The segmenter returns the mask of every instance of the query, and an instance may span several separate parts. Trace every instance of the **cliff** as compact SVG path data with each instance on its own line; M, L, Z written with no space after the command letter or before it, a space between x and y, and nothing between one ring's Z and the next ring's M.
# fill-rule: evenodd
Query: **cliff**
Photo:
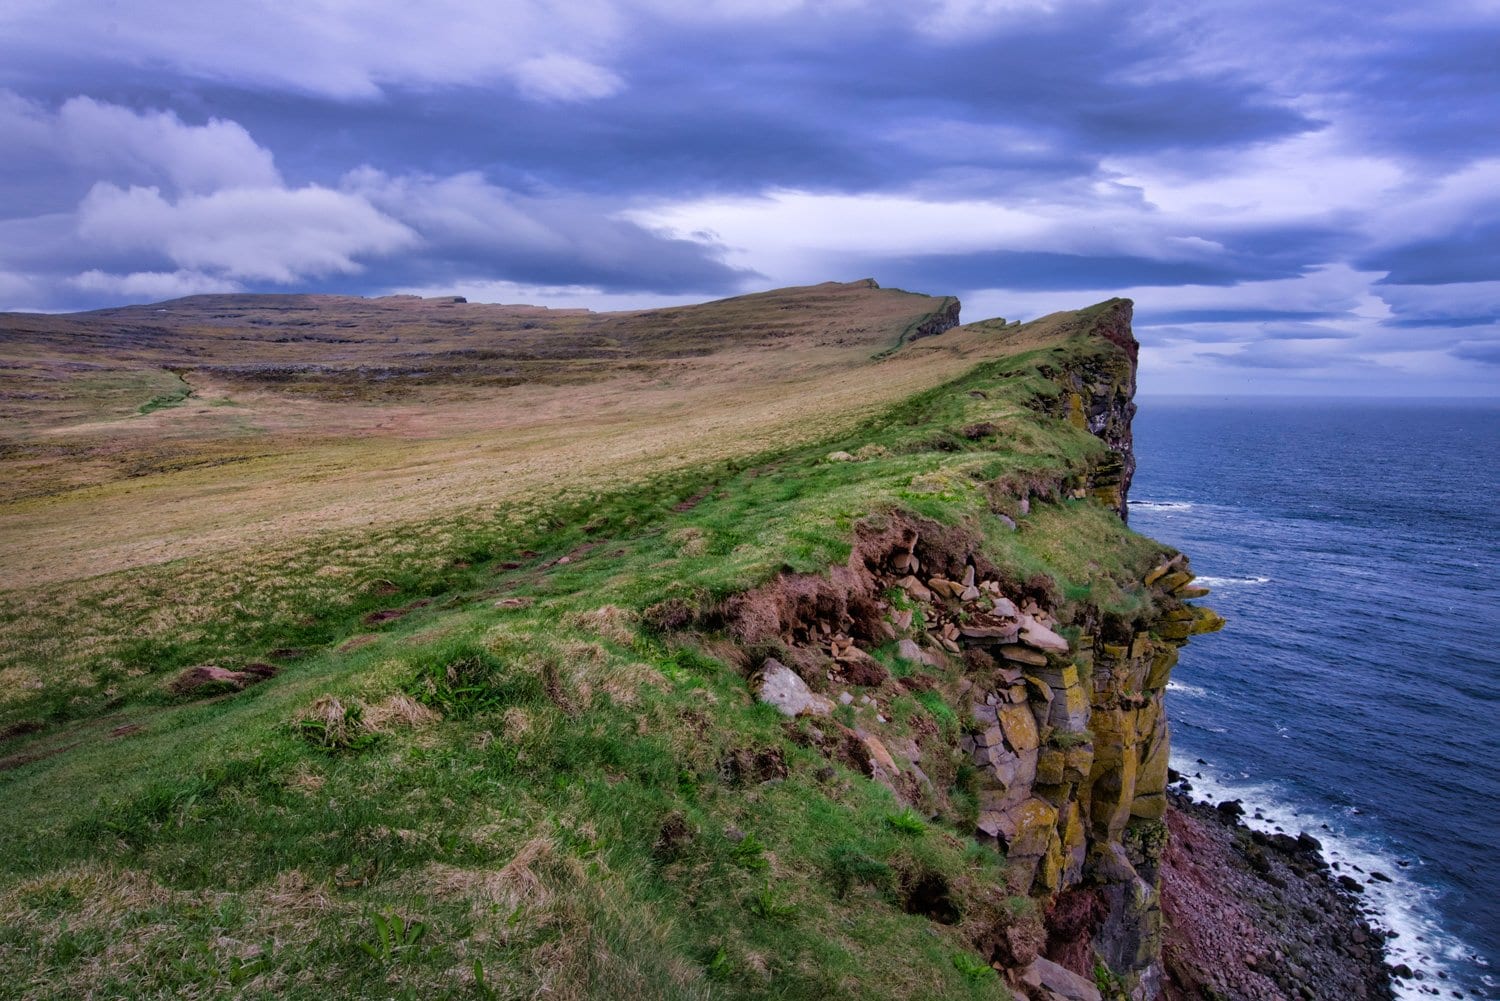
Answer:
M1037 955L1045 954L1088 979L1098 975L1133 998L1157 997L1161 986L1160 869L1167 836L1164 821L1169 735L1163 695L1179 648L1190 636L1219 629L1223 620L1186 600L1201 595L1184 554L1166 553L1132 588L1133 614L1059 594L1044 580L1024 580L975 534L902 513L863 526L848 562L829 574L784 575L765 587L731 600L726 614L736 640L748 645L781 644L754 679L763 698L798 716L829 717L833 703L807 701L800 685L869 684L886 673L865 651L895 640L899 656L947 672L939 684L922 678L916 691L940 689L964 715L962 733L923 733L887 748L879 725L851 728L833 720L807 728L803 737L833 756L851 756L905 801L931 815L948 806L927 773L943 774L954 756L971 769L977 816L972 835L1006 854L1008 888L1037 898L1045 928L1012 929L979 944L1019 993L1050 996L1034 983ZM1082 313L1071 351L1037 370L1051 383L1028 402L1038 411L1095 435L1108 447L1052 482L1033 482L1008 497L1018 514L1028 514L1034 502L1093 499L1125 516L1134 461L1130 445L1136 357L1128 300L1116 300Z
M1181 927L1212 931L1224 880L1172 867L1164 690L1181 644L1218 626L1184 556L1127 528L1136 349L1125 299L1018 325L999 320L956 326L958 303L853 283L774 292L698 307L606 317L548 316L458 304L366 303L378 316L457 337L446 310L498 325L485 349L462 354L462 384L488 429L412 464L429 505L481 484L485 505L390 527L361 523L283 545L126 570L26 595L24 622L51 645L14 641L0 745L0 896L0 979L38 997L242 993L284 997L562 996L576 998L1146 998L1217 983L1213 934L1164 941L1164 888ZM562 358L522 391L495 388L551 322L597 353L581 383ZM644 449L643 426L672 444L622 475L602 475L595 452ZM258 413L306 403L307 385L256 383ZM244 301L261 344L294 336L254 300ZM1297 965L1280 968L1267 948L1266 977L1337 967L1286 949ZM142 416L154 426L187 427L196 412L176 406ZM383 357L373 339L359 345L360 371ZM309 464L291 465L296 491L311 491ZM641 347L614 371L606 359L636 340ZM552 491L506 492L533 475ZM382 425L411 415L375 402ZM324 311L319 336L349 333ZM152 351L179 350L166 326ZM187 318L195 351L212 340Z

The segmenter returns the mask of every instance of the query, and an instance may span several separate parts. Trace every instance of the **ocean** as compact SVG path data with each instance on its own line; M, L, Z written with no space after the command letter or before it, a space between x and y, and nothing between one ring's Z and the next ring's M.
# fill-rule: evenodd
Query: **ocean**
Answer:
M1388 945L1389 960L1407 964L1420 977L1397 984L1401 998L1495 998L1500 968L1500 401L1225 399L1143 398L1134 424L1138 470L1131 493L1131 527L1188 553L1212 606L1229 619L1223 632L1192 640L1174 672L1168 695L1176 767L1204 800L1242 799L1253 827L1318 836L1338 871L1367 884L1363 897L1373 922L1398 934Z

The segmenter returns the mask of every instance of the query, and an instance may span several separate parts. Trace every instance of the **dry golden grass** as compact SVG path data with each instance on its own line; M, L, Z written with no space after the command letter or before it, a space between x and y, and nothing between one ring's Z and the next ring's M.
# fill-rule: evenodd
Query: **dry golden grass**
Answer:
M938 300L854 284L773 293L698 307L586 318L631 347L592 361L586 379L547 370L523 385L485 386L471 367L444 372L445 382L421 384L391 397L345 399L183 369L195 393L186 402L140 415L120 401L146 402L152 368L111 373L107 393L85 379L50 383L55 406L20 405L16 366L45 364L14 356L77 353L77 330L11 334L0 413L14 418L0 448L0 526L0 589L22 589L234 549L275 551L313 533L432 519L437 514L483 511L558 491L602 489L657 472L762 450L769 441L793 443L835 434L893 401L961 372L975 354L974 336L947 335L943 349L910 347L878 363L871 358ZM302 365L316 344L224 341L228 333L192 327L172 335L233 362L274 347ZM87 344L94 363L111 347L140 355L132 364L166 364L162 342L150 349ZM371 365L396 350L372 334L357 361ZM433 321L419 313L402 328L409 339ZM452 335L439 330L427 357L450 348ZM796 318L766 330L768 310ZM584 321L569 313L549 321L566 329ZM358 368L348 370L339 385L361 386ZM564 357L554 367L581 363Z

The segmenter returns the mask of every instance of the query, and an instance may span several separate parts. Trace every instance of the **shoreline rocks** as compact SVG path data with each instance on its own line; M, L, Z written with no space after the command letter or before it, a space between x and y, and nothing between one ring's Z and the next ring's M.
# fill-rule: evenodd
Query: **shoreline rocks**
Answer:
M1385 964L1382 932L1369 926L1352 894L1340 887L1311 836L1263 835L1241 824L1237 810L1196 803L1171 790L1165 819L1171 836L1162 864L1164 1001L1196 1001L1204 996L1246 1001L1388 1001L1394 996L1390 972Z

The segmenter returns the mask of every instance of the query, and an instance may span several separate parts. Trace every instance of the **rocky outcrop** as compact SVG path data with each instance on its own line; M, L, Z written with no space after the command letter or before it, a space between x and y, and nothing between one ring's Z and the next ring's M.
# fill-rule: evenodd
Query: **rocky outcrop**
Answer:
M1120 349L1078 352L1060 370L1051 373L1061 392L1038 399L1037 406L1096 436L1107 446L1107 452L1096 461L1089 472L1086 485L1074 488L1078 497L1090 493L1128 520L1128 495L1136 465L1133 449L1132 420L1137 408L1135 404L1137 344L1130 330L1133 305L1130 299L1112 299L1083 313L1091 337Z
M952 772L951 758L977 773L974 837L1005 852L1011 892L1034 896L1046 918L1044 957L995 954L1015 993L1035 999L1090 996L1076 985L1100 970L1118 993L1141 999L1159 997L1163 980L1161 886L1170 736L1163 695L1181 644L1224 623L1215 613L1186 600L1200 595L1186 556L1167 552L1134 586L1147 610L1128 619L1059 596L1043 582L1021 578L990 560L979 541L960 530L904 515L862 524L849 562L825 574L784 575L766 587L729 601L725 611L731 634L747 647L775 642L788 662L768 661L759 674L795 672L813 692L873 685L857 705L879 706L889 689L919 690L932 681L863 672L864 650L894 641L899 658L949 670L962 728L955 741L933 734L883 743L873 731L816 732L829 756L852 760L912 804L935 814L953 806L928 772ZM1117 299L1085 314L1087 343L1057 368L1043 370L1058 391L1039 398L1037 406L1102 439L1106 450L1054 486L1060 496L1097 499L1125 516L1134 464L1130 430L1135 382L1135 343L1129 332L1131 303Z

